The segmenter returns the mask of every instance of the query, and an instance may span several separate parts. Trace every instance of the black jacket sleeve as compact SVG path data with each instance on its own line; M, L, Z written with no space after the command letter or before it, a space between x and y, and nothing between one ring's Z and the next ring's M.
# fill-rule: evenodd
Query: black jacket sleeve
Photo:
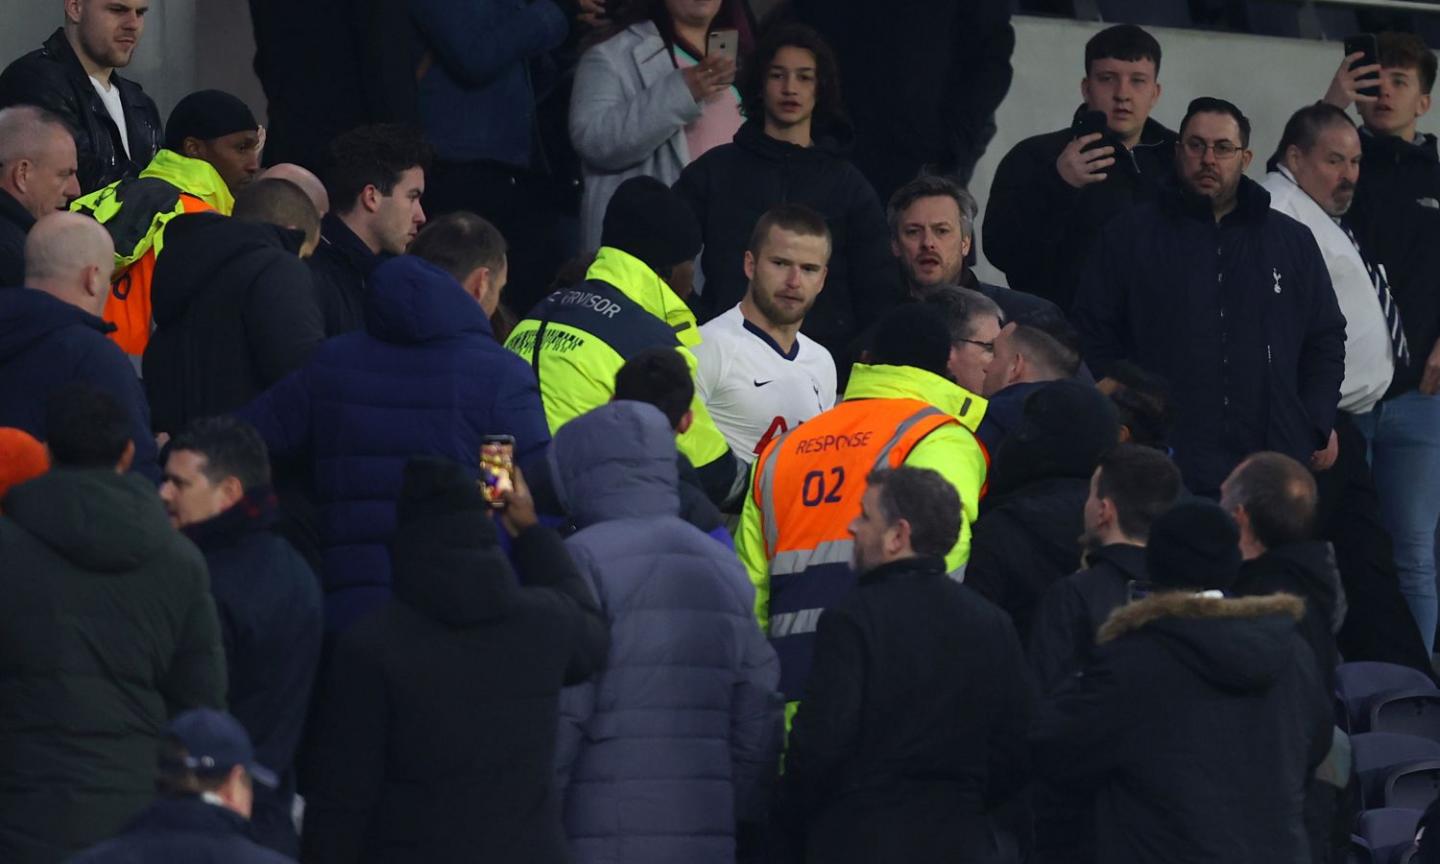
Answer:
M964 0L955 22L955 47L952 52L947 84L939 104L945 136L945 161L938 167L943 172L968 178L994 132L993 116L1008 92L1013 74L1011 59L1015 44L1015 34L1010 22L1010 6L1006 0Z
M1033 618L1029 638L1029 663L1041 693L1051 693L1079 670L1083 664L1086 653L1083 646L1094 642L1095 634L1089 627L1087 611L1083 600L1070 580L1064 579L1051 586L1043 596Z
M316 346L325 339L324 324L316 301L312 276L309 267L298 258L286 258L277 261L260 273L252 286L244 312L246 331L256 366L255 370L266 388L303 365Z
M585 681L604 666L609 647L609 626L594 597L560 537L553 529L539 524L525 530L515 539L512 549L523 582L532 587L548 588L568 599L572 605L572 650L564 681L567 686Z
M1127 276L1131 269L1124 260L1129 245L1122 232L1113 231L1113 223L1101 235L1081 273L1072 316L1082 342L1083 356L1096 378L1104 378L1118 362L1127 359L1129 353L1128 289Z
M986 207L983 228L983 248L987 259L1004 273L1011 288L1049 297L1053 266L1065 241L1070 211L1076 201L1076 191L1066 184L1055 168L1056 152L1042 139L1030 139L1019 144L1004 157L997 168Z
M797 827L808 824L834 790L837 773L858 746L864 690L865 640L859 624L842 610L830 609L821 615L817 627L812 667L804 700L795 715L786 756L783 793L787 821Z

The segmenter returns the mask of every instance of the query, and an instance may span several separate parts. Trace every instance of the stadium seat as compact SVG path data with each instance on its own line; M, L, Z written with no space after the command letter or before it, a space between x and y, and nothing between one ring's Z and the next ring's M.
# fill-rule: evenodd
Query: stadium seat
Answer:
M1427 691L1438 692L1432 680L1422 672L1400 665L1376 662L1354 662L1342 664L1336 668L1336 698L1344 707L1342 728L1351 733L1368 731L1369 709L1376 696L1395 691Z
M1440 692L1432 690L1412 690L1385 693L1373 697L1370 703L1368 730L1374 732L1385 732L1412 735L1440 742Z
M1345 864L1376 864L1372 851L1364 839L1352 834L1345 858Z
M1351 736L1356 774L1360 781L1361 803L1366 810L1405 800L1408 806L1424 809L1434 796L1431 790L1432 783L1440 780L1440 742L1408 735L1373 732ZM1396 802L1387 801L1387 795L1395 795Z
M1417 826L1423 811L1404 808L1387 808L1361 812L1356 830L1365 840L1377 864L1394 864L1413 847Z

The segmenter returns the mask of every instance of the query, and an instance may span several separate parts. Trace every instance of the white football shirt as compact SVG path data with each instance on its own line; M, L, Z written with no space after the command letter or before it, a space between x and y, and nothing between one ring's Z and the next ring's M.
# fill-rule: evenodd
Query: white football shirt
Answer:
M772 439L835 405L837 378L834 360L824 347L801 333L788 355L767 333L745 320L738 305L700 328L702 342L691 349L698 361L697 386L704 403L737 458L749 465Z

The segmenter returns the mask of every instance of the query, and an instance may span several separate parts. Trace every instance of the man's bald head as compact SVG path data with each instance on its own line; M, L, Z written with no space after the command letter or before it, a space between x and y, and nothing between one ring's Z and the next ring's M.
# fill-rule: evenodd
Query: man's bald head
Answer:
M26 286L47 292L59 299L98 316L102 313L109 292L110 278L114 263L114 247L112 239L104 227L90 217L71 213L55 213L41 218L28 234L25 248Z
M328 194L323 183L314 173L299 165L292 163L279 163L266 169L259 175L258 180L275 179L288 181L299 187L310 200L318 214L323 217L330 210Z
M34 106L20 105L0 110L0 188L16 199L35 219L66 207L71 199L79 195L76 147L69 126L55 114Z

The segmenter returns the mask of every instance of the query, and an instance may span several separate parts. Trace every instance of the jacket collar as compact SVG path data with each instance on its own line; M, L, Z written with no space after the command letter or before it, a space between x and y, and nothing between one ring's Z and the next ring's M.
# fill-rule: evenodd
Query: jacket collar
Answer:
M852 135L842 124L834 124L824 129L812 126L812 146L804 147L770 137L764 131L763 120L753 119L745 122L735 135L734 141L736 145L767 159L777 161L790 159L825 158L841 157L848 149Z
M28 232L37 220L14 197L4 190L0 188L0 218L10 222L14 224L23 231Z
M1220 221L1221 225L1243 224L1252 225L1262 224L1271 212L1269 192L1257 182L1242 174L1238 188L1236 207ZM1208 199L1190 193L1178 178L1175 185L1162 196L1163 205L1172 212L1196 220L1214 223L1213 211Z
M650 314L666 322L674 331L682 345L693 346L702 342L695 316L686 305L652 269L637 258L617 248L602 245L585 277L611 285Z
M200 199L222 214L228 216L233 212L234 198L226 183L208 162L184 156L171 150L162 148L141 173L140 177L153 177L169 183L184 193Z
M1146 553L1145 547L1124 543L1112 543L1086 552L1086 569L1093 569L1102 564L1106 564L1118 570L1126 578L1142 582L1146 577L1145 557Z
M229 509L208 520L190 525L183 529L183 533L204 552L208 553L216 549L232 545L244 537L266 530L275 522L278 504L275 494L268 488L260 488L247 493Z
M927 556L916 556L886 563L867 571L859 576L859 584L862 586L909 578L937 576L947 575L947 569L943 558Z
M1361 142L1367 159L1384 159L1398 162L1412 160L1430 164L1440 163L1440 150L1437 150L1437 137L1429 133L1419 133L1413 142L1408 142L1398 136L1386 135L1378 135L1362 125L1360 132Z
M241 815L221 806L208 803L198 796L186 796L178 798L161 798L140 814L125 833L129 834L170 833L176 832L214 836L233 835L251 839L250 823Z
M333 211L323 216L321 230L321 241L323 245L345 260L366 277L384 260L383 256L372 251L369 246Z
M928 403L954 417L964 426L974 432L983 418L989 403L985 399L934 373L908 366L873 365L857 363L852 366L851 376L844 395L844 400L861 399L913 399Z
M1254 619L1283 614L1300 621L1306 611L1301 598L1288 594L1235 598L1228 598L1199 595L1181 591L1165 591L1117 608L1100 629L1097 639L1098 644L1105 644L1163 619Z

